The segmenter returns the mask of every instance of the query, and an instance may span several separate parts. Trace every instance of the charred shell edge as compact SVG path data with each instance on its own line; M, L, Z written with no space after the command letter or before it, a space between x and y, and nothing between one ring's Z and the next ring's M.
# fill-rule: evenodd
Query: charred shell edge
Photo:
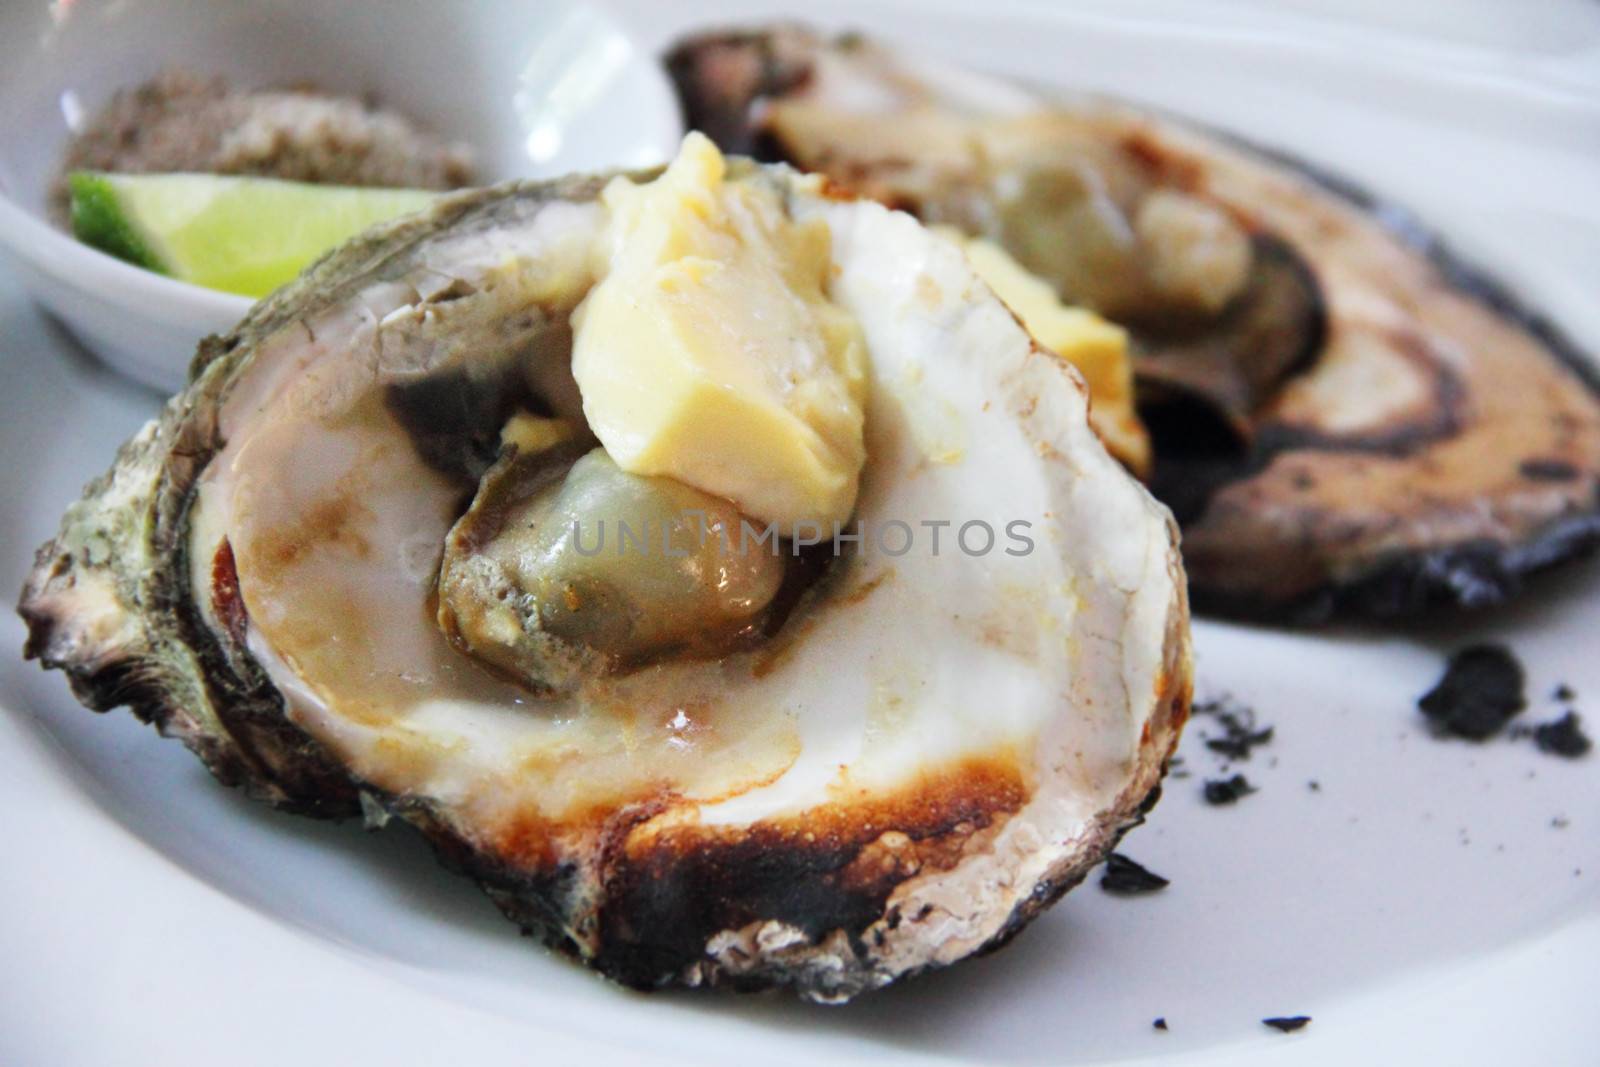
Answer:
M1396 618L1448 607L1480 609L1501 605L1523 592L1527 579L1558 564L1586 557L1600 547L1600 481L1596 481L1592 511L1560 518L1514 546L1486 539L1421 551L1397 552L1375 561L1367 571L1351 580L1332 581L1288 606L1214 595L1201 588L1190 589L1197 611L1237 618L1315 625L1340 617ZM1464 259L1415 212L1341 175L1298 156L1180 116L1177 121L1297 173L1369 216L1404 246L1424 257L1450 285L1531 334L1600 400L1600 366L1550 316L1531 305L1490 272Z
M598 929L573 930L572 921L593 911L589 890L571 868L530 875L483 855L430 800L394 795L353 777L321 744L286 718L284 700L246 649L227 647L203 620L189 593L188 517L195 481L222 444L214 417L235 377L263 339L318 307L405 268L404 254L442 227L488 225L518 200L594 199L605 178L574 178L546 184L527 183L448 196L426 213L376 228L314 264L301 278L256 306L233 332L203 341L190 369L192 385L121 449L110 472L91 483L65 516L59 535L40 549L18 608L30 631L24 655L66 673L73 693L87 707L102 712L126 705L138 718L193 750L219 781L282 810L332 820L362 815L375 828L396 817L420 831L444 867L468 876L526 933L633 989L681 985L751 990L783 986L817 1001L838 1002L906 976L881 969L871 946L843 927L816 938L790 926L770 945L757 935L741 942L751 955L665 959L607 937L608 915L594 915ZM978 952L996 950L1088 873L1155 802L1176 735L1188 713L1191 684L1186 644L1170 630L1186 617L1180 603L1169 621L1170 672L1126 790ZM702 947L713 937L746 934L714 927L697 932ZM790 878L779 864L772 878Z
M1484 609L1502 605L1523 592L1527 579L1559 564L1588 556L1600 548L1600 482L1596 480L1592 510L1560 518L1515 546L1487 539L1419 551L1399 551L1374 561L1362 574L1331 580L1289 604L1216 594L1199 585L1189 588L1194 608L1199 613L1251 621L1317 625L1339 618L1396 619L1445 608ZM1530 333L1599 400L1600 366L1549 315L1528 302L1488 270L1466 260L1415 212L1318 163L1189 116L1148 105L1136 105L1140 111L1198 132L1269 163L1284 167L1365 214L1404 246L1425 258L1449 285ZM1236 481L1257 473L1280 449L1262 450L1250 459ZM1060 89L1031 81L1022 83L1045 100L1072 103ZM1090 96L1114 106L1129 106L1117 100Z

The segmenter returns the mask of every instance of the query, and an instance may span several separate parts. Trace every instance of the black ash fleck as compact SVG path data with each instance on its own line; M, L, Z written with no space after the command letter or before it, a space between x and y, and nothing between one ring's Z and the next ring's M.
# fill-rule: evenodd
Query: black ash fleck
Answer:
M1213 805L1228 805L1236 803L1240 798L1257 791L1242 774L1236 774L1226 779L1207 780L1204 784L1203 795L1207 803Z
M1151 871L1120 853L1112 852L1107 859L1104 874L1100 883L1102 890L1120 895L1138 895L1158 891L1170 884L1169 880Z
M1292 1016L1288 1017L1273 1017L1262 1019L1263 1024L1274 1029L1284 1033L1291 1033L1302 1029L1312 1021L1310 1016Z
M1418 700L1418 706L1440 733L1481 741L1498 734L1511 719L1526 706L1524 671L1520 663L1506 647L1499 645L1477 645L1460 650L1451 656L1446 671L1434 688Z
M1537 725L1531 732L1536 746L1542 752L1567 758L1578 758L1587 754L1592 748L1592 741L1582 730L1580 716L1575 712L1569 711L1561 718L1552 722Z
M1208 737L1205 742L1207 748L1231 760L1249 760L1253 747L1269 743L1273 736L1273 726L1259 727L1254 710L1227 698L1197 703L1193 708L1193 715L1213 717L1224 731L1221 737Z

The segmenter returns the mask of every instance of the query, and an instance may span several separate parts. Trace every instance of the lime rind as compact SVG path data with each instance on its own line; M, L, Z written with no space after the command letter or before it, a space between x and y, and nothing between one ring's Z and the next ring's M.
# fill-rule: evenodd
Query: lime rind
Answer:
M327 252L374 225L428 207L439 195L430 191L309 184L255 176L230 176L192 173L130 174L83 172L68 176L74 234L86 243L129 262L196 285L255 298L263 297L287 282Z
M134 224L122 210L116 191L106 175L92 172L74 172L68 176L67 183L70 196L70 221L73 234L80 241L110 255L150 271L170 275L171 271L154 250L152 243Z

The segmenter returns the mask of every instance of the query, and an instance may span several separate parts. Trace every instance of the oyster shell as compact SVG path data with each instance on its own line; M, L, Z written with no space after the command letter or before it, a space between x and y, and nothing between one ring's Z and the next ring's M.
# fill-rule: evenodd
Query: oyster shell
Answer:
M781 26L691 37L668 55L689 119L724 145L821 172L848 188L998 241L1062 292L1127 324L1139 345L1137 398L1156 445L1152 487L1183 523L1185 562L1197 608L1248 617L1317 622L1339 612L1393 617L1441 604L1476 608L1517 594L1526 577L1600 544L1600 381L1591 362L1553 326L1399 210L1316 168L1183 121L1107 100L1045 93L894 52L853 35L831 40L800 27Z
M872 358L866 468L855 515L863 521L1027 521L1035 550L972 554L947 542L944 554L849 548L782 603L760 640L706 657L668 657L592 675L563 692L535 691L466 653L436 622L438 574L447 541L483 481L492 498L517 460L510 415L532 409L582 419L570 374L571 313L592 284L603 177L516 184L446 198L428 213L381 227L333 253L197 353L190 386L126 446L41 549L21 600L30 656L66 673L79 700L99 711L122 705L193 749L220 780L290 812L409 822L516 922L555 948L630 986L786 986L817 1000L839 1000L1003 943L1088 872L1150 805L1188 709L1190 664L1183 575L1171 518L1109 457L1089 429L1082 380L1037 347L954 249L902 214L826 195L787 169L736 165L729 180L768 183L793 216L825 220L833 244L832 298L858 318ZM459 554L478 526L474 516L450 543Z

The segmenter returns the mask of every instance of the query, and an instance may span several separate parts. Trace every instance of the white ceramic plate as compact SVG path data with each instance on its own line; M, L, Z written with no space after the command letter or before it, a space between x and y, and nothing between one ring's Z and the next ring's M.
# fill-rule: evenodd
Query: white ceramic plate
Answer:
M1462 625L1302 634L1201 623L1196 628L1202 696L1226 691L1253 705L1278 736L1240 767L1261 790L1230 809L1204 806L1199 784L1218 770L1200 718L1182 745L1188 771L1122 850L1173 880L1156 896L1119 900L1086 883L1003 952L833 1010L767 997L626 994L522 940L467 883L439 870L415 837L276 815L216 786L190 754L119 713L99 718L75 705L61 680L5 652L0 665L0 959L0 1064L34 1064L639 1062L715 1064L1072 1063L1595 1063L1600 1021L1591 999L1600 951L1600 755L1567 763L1510 740L1480 746L1430 739L1413 708L1449 648L1483 637L1508 640L1529 666L1532 722L1555 717L1549 691L1564 680L1600 728L1600 565L1568 568L1514 610ZM1329 164L1406 203L1534 296L1592 350L1599 348L1600 110L1594 90L1600 10L1588 3L1499 16L1491 6L1460 5L1442 37L1421 38L1398 14L1382 36L1340 19L1250 21L1231 4L1180 24L1094 7L1068 14L996 0L976 19L969 4L878 5L851 18L978 65L1115 91L1194 113ZM0 579L17 590L34 546L52 533L62 509L158 402L93 365L0 275ZM776 5L709 5L685 14L642 0L620 6L651 42L686 23L769 13ZM1258 1020L1293 1013L1315 1018L1299 1035L1278 1035ZM0 622L0 649L20 647L20 623ZM841 7L817 2L807 14L837 23Z

